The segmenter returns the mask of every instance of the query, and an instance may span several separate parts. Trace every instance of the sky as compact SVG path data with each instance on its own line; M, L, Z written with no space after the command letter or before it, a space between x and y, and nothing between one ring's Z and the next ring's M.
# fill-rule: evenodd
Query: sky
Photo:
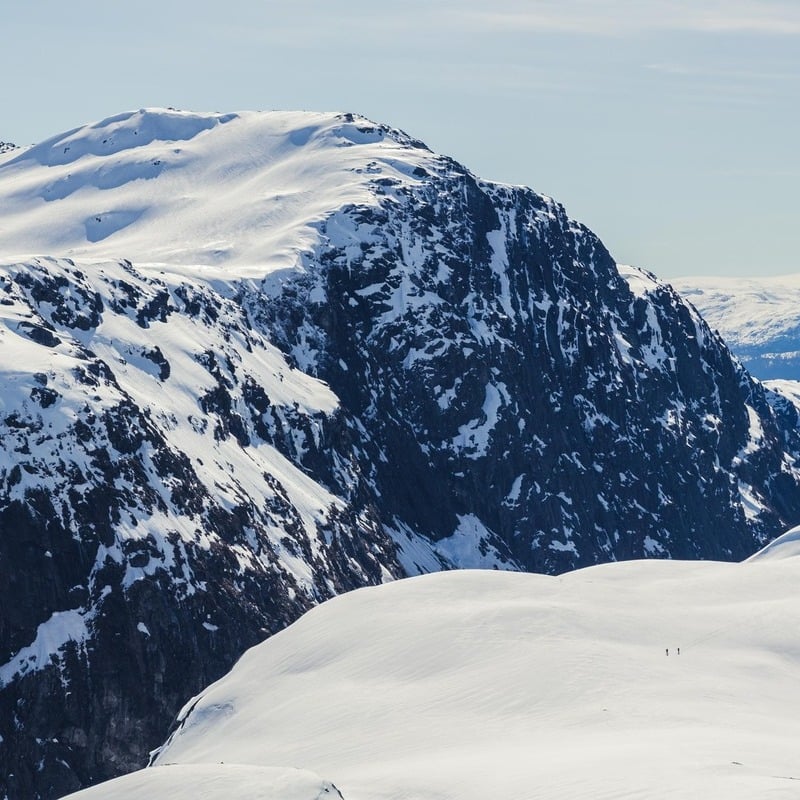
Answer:
M3 46L0 51L0 140L27 144L128 109L159 105L195 110L296 109L353 111L403 129L487 179L527 185L562 202L571 216L592 227L618 261L645 267L660 276L800 274L800 155L800 2L796 0L406 0L290 0L139 0L129 4L94 0L9 2L2 12Z

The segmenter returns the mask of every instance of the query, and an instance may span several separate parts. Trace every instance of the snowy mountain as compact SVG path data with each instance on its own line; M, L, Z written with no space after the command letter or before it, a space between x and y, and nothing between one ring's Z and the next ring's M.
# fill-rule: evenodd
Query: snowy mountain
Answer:
M48 798L142 766L185 699L224 674L245 649L283 628L318 602L357 587L442 569L478 567L555 573L607 561L647 557L742 559L800 520L798 411L750 378L692 308L651 274L616 265L598 239L554 202L525 188L487 183L403 133L349 114L268 113L208 114L145 109L120 115L0 156L0 412L0 781L0 798Z
M754 278L729 278L713 277L685 278L672 281L675 288L699 310L710 326L719 330L728 345L752 374L763 380L770 379L800 380L800 275Z
M75 800L99 797L132 800L145 793L156 800L168 800L175 771L241 769L293 763L329 777L345 798L470 800L534 797L562 800L621 797L676 800L704 797L743 800L796 797L797 686L800 670L796 633L800 618L796 594L800 564L796 545L783 559L755 559L739 564L645 561L597 566L557 577L484 571L445 572L353 592L320 605L284 631L246 653L230 674L188 702L153 767L123 779L75 796ZM208 800L223 800L223 792L208 788Z

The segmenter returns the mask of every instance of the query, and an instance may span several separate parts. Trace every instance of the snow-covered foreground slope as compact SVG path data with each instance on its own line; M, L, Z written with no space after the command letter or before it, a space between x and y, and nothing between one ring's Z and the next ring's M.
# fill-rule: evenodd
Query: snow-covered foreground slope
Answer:
M443 573L356 591L328 601L267 642L248 651L231 673L188 703L156 764L289 764L311 769L333 781L346 799L395 800L421 797L439 800L625 798L723 798L727 800L796 797L800 778L797 744L800 728L800 665L798 584L800 557L737 564L641 561L595 567L556 577L498 572ZM159 791L162 765L138 776L150 797L167 800ZM105 796L133 800L136 791L111 793L112 782Z
M232 764L209 764L205 765L174 765L158 770L140 771L80 793L82 800L139 800L144 797L154 800L243 800L344 800L334 785L307 771L290 768L274 768Z
M747 560L751 561L758 561L789 558L800 557L800 525L788 531L775 539Z
M673 279L671 284L697 308L712 328L717 328L734 353L740 358L751 373L760 379L800 379L800 274L752 278L696 277Z

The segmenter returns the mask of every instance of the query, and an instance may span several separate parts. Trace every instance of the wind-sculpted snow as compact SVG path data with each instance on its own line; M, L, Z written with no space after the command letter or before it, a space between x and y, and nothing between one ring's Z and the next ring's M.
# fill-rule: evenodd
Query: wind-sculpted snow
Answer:
M527 189L485 182L401 132L350 114L278 113L203 114L153 109L129 112L0 156L0 364L4 388L0 399L0 642L0 797L45 799L142 765L184 700L228 669L244 649L286 626L314 604L345 590L421 572L467 567L558 573L599 562L643 557L742 559L800 520L798 412L792 404L753 381L691 307L647 272L617 266L598 239L552 200Z
M199 114L159 109L125 113L53 138L37 146L8 154L0 160L0 206L3 210L3 224L0 228L0 254L41 254L130 260L137 264L158 263L184 268L190 277L197 275L198 266L220 269L219 279L250 276L260 279L276 269L296 269L299 254L312 248L318 239L314 224L347 204L373 202L369 174L383 170L402 175L412 155L412 168L433 156L406 135L349 115L280 112L228 114Z

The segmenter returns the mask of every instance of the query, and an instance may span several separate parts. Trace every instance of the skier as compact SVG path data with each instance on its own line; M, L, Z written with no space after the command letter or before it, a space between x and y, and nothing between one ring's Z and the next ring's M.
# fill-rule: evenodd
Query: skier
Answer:
M666 648L666 656L669 656L669 650L670 649Z

